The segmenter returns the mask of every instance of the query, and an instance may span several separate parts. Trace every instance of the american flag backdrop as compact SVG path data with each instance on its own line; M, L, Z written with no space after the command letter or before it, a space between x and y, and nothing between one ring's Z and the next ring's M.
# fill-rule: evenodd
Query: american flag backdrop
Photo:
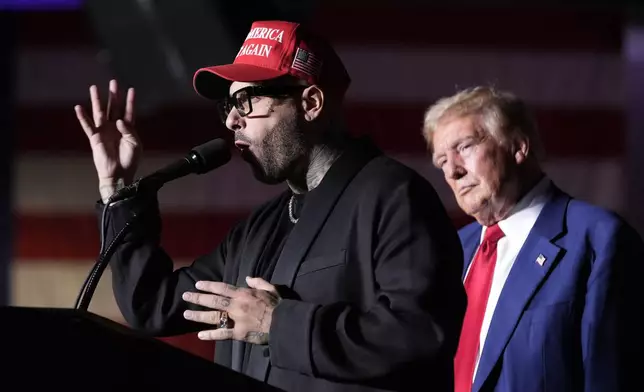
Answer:
M353 78L347 101L348 122L354 132L371 135L384 150L422 173L435 185L458 226L465 222L440 174L430 164L420 131L424 109L435 99L476 84L490 84L519 93L534 108L548 155L547 171L560 187L576 196L623 213L625 208L622 162L624 146L624 89L621 44L623 17L619 11L602 10L531 8L444 8L413 5L395 8L376 5L358 7L331 1L314 19L332 40ZM15 127L16 148L13 179L14 255L11 266L11 304L27 306L72 307L82 283L99 252L99 233L93 205L98 198L97 183L89 145L75 118L73 105L88 103L88 85L97 83L103 93L113 72L100 61L100 48L92 39L84 13L76 9L51 13L33 12L21 14L16 86L17 97ZM242 218L255 206L283 189L283 185L267 186L255 181L248 167L235 155L230 163L206 175L185 177L166 185L159 193L163 217L163 245L180 266L213 248L235 221ZM190 148L222 133L213 124L219 119L213 107L178 104L139 116L138 125L145 153L140 173L144 174L184 155ZM111 293L110 271L105 272L89 310L118 321L123 321ZM213 345L188 336L167 341L209 358Z

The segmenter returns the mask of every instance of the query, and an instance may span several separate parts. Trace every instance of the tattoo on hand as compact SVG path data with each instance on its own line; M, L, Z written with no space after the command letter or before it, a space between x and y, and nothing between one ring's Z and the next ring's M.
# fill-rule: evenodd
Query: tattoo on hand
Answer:
M278 295L268 292L269 296L268 299L269 303L272 307L276 307L280 301L281 299Z
M120 178L115 181L115 182L107 184L103 184L99 186L99 190L102 190L107 188L112 189L116 191L118 191L126 187L124 179Z
M120 178L113 183L99 185L99 192L102 200L105 204L113 194L126 187L124 179Z
M251 331L246 334L246 335L244 339L246 342L257 344L267 344L268 342L269 334L267 333L261 332Z

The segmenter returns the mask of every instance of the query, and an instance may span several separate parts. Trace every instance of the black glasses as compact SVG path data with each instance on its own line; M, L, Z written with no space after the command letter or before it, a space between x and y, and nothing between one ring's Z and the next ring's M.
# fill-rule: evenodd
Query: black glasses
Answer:
M250 86L242 88L233 93L232 96L226 97L216 102L217 109L221 119L224 124L233 107L237 109L238 113L243 117L249 115L252 111L251 97L273 97L288 96L306 87L307 86L287 85L274 85L272 86Z

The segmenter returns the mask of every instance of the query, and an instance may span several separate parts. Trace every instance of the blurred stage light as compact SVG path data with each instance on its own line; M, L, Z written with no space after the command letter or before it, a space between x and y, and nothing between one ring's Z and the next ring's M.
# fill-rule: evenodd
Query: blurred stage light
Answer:
M15 10L19 11L42 10L62 10L77 9L81 7L84 1L85 0L0 0L0 10Z

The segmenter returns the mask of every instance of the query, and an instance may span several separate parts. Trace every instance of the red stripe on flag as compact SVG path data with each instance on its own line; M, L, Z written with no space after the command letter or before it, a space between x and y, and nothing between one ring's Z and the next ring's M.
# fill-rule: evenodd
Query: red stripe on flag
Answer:
M84 261L96 259L100 248L98 218L92 215L64 214L41 215L33 214L20 214L14 218L15 239L14 246L16 258L25 260L46 259L75 260ZM163 221L162 244L169 255L175 258L195 258L201 254L209 252L223 239L230 228L247 214L243 213L193 214L176 214L162 213Z
M56 260L85 262L97 259L99 250L99 235L97 218L91 215L49 215L21 214L15 217L14 258L20 262L36 261L45 259L55 263ZM241 213L201 214L173 214L163 213L162 245L168 254L175 259L191 260L214 249L224 238L229 229L238 221L245 218L247 214ZM453 218L455 225L459 227L472 220L457 212Z
M623 112L618 109L594 108L553 108L537 107L535 112L545 147L550 156L575 157L591 157L596 158L620 156L624 148L625 120ZM347 121L352 133L369 135L386 151L392 153L425 153L425 146L421 133L422 121L426 106L420 104L371 103L367 104L351 104L347 109ZM138 119L138 129L146 151L156 151L184 153L194 146L216 137L222 137L230 140L232 133L224 129L213 110L201 107L189 108L174 107L159 110L158 114ZM89 145L77 121L72 107L59 108L23 106L17 108L16 131L17 152L89 152Z

